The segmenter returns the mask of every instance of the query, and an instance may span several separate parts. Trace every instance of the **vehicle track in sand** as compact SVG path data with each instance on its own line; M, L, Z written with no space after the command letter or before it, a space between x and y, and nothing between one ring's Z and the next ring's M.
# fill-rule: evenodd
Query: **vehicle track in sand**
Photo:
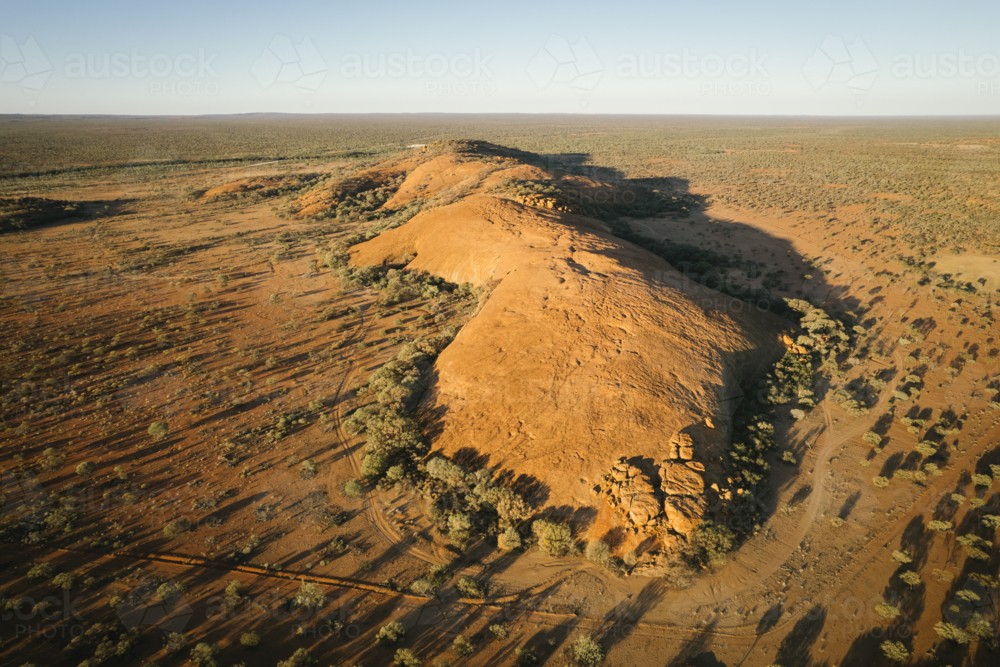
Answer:
M388 543L390 548L430 564L442 564L443 560L410 544L396 532L379 509L375 488L365 488L362 508L369 521ZM348 462L355 478L359 480L363 477L360 462L355 452L356 447L351 446L350 439L343 429L344 418L342 397L346 386L357 370L357 363L351 359L343 374L335 395L331 433L343 455ZM344 345L359 342L365 338L375 318L373 313L366 318L362 315L362 323Z

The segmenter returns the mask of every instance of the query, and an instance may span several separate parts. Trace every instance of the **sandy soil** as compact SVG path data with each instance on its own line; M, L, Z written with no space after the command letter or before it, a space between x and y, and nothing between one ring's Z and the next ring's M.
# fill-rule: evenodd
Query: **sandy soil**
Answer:
M978 522L997 511L997 492L973 483L972 474L989 474L1000 432L992 394L1000 369L992 316L993 286L972 294L934 289L893 261L896 230L871 234L856 209L829 215L710 207L691 218L633 221L641 232L761 259L776 276L778 296L812 297L833 310L856 312L870 351L821 382L822 401L801 421L781 415L781 448L795 453L796 465L774 460L775 490L765 501L767 520L724 569L679 588L660 579L618 578L580 558L548 559L535 550L514 557L475 549L457 559L421 527L419 506L409 492L367 490L361 499L345 498L341 484L357 474L358 443L338 427L351 406L349 389L391 356L402 335L437 329L413 302L400 313L380 309L369 291L345 291L324 269L309 271L320 250L352 230L278 218L268 202L192 202L185 193L224 182L229 173L201 170L155 181L75 182L51 197L91 202L95 211L123 196L105 215L2 238L6 296L2 320L5 406L15 405L0 436L5 519L32 506L48 511L71 499L78 510L74 530L3 550L4 603L27 596L33 607L8 607L1 627L3 662L78 665L106 637L116 645L125 629L135 632L129 663L186 664L195 642L219 642L222 663L272 664L305 647L324 664L390 664L393 650L374 646L375 633L390 618L407 627L405 644L430 664L438 656L458 661L447 645L460 631L478 644L467 665L514 664L514 648L530 646L545 665L564 665L565 652L580 633L592 634L607 651L607 665L850 665L885 662L878 645L888 638L906 645L913 664L992 665L988 642L960 648L934 632L972 572L998 572L995 540ZM462 602L449 585L436 600L394 592L442 561L490 582L492 599ZM329 601L321 616L291 617L286 603L307 575L320 579ZM865 399L869 414L852 418L832 398L837 389L854 391L877 370L890 381ZM82 576L67 595L26 575L38 561ZM990 258L937 257L938 266L978 277L990 271ZM955 538L973 530L991 542L988 561L973 560ZM158 252L173 253L152 269L129 274L114 267ZM346 524L321 530L316 511L334 505L348 511ZM241 581L241 604L220 616L220 598L229 580ZM150 592L165 581L187 585L181 599L161 604ZM185 516L196 528L172 541L163 537L162 526ZM166 631L185 632L189 645L175 654L163 651ZM154 419L170 422L170 436L154 442L145 431ZM66 453L64 462L46 471L38 463L51 446ZM899 619L885 622L874 609L884 599L900 608ZM68 654L62 648L88 628L90 649ZM938 442L939 452L926 460L913 448L924 437ZM263 639L255 651L239 646L239 636L253 630ZM318 475L304 480L297 467L307 457L317 462ZM468 303L450 304L447 321L464 322ZM901 386L919 386L918 398L901 402L893 393ZM952 521L957 532L940 534L927 528L931 520ZM354 311L319 323L317 313L331 306ZM507 622L510 636L498 642L487 627ZM861 439L868 429L882 436L878 452ZM927 420L914 434L899 419L903 416ZM911 588L898 578L907 567L922 581ZM85 460L97 466L89 478L73 472ZM903 568L890 556L905 549L913 560ZM39 366L30 386L10 382ZM283 416L288 430L279 440L269 436ZM929 461L943 474L914 476ZM117 593L126 600L118 612L108 604ZM886 489L872 485L875 475L889 479ZM52 595L52 610L33 606ZM931 432L940 418L948 435Z

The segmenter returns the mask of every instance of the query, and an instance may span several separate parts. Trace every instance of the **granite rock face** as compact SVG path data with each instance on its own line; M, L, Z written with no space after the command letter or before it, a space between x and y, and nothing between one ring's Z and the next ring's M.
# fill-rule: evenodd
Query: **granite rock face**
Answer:
M596 491L605 497L607 503L618 512L628 531L634 534L643 533L657 535L661 542L675 541L678 536L686 537L700 524L707 512L706 489L704 478L705 465L693 460L696 444L688 433L677 433L667 444L668 459L659 466L658 473L651 474L630 463L623 457L614 463Z

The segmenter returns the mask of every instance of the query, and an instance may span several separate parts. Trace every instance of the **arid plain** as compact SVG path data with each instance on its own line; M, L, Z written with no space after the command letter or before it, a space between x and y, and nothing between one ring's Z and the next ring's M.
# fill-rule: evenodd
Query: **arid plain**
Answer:
M984 120L699 119L642 117L252 116L209 118L1 118L0 470L3 664L268 665L741 665L992 665L1000 619L996 530L1000 525L1000 371L993 309L1000 285L1000 124Z

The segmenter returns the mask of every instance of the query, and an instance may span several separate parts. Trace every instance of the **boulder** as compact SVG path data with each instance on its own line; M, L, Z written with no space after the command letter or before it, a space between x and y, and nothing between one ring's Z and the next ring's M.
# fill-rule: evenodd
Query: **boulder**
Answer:
M706 506L704 499L685 496L668 496L664 503L664 510L671 527L675 532L686 535L692 533L701 522Z
M627 515L636 526L644 526L652 519L660 514L660 505L656 497L654 488L645 475L640 475L632 479L630 487L623 485L622 492L623 505L627 508Z
M686 465L675 462L666 462L661 468L661 487L664 493L669 496L700 496L704 493L705 485L701 474Z
M677 433L671 440L669 444L669 458L676 459L689 460L693 458L693 441L690 435L685 433Z

